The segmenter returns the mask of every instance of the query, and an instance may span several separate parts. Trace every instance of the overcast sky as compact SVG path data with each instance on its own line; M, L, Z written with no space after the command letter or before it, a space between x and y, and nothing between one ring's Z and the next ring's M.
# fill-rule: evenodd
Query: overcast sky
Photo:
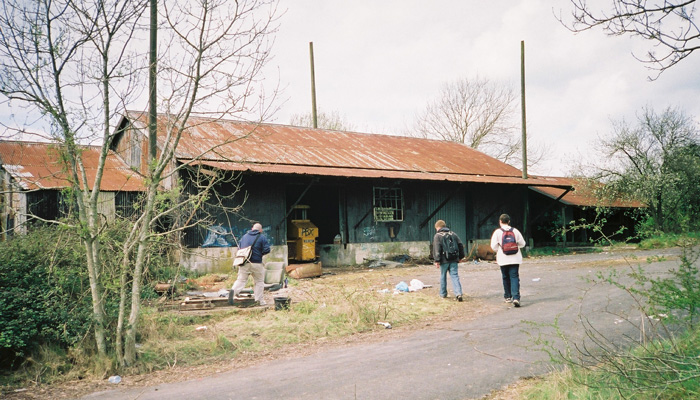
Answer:
M525 40L526 76L526 100L529 142L533 147L545 141L550 144L549 161L529 171L536 174L567 175L573 160L589 155L598 137L610 132L611 120L635 121L637 112L647 105L660 111L668 106L679 107L700 121L700 54L696 53L651 82L646 78L656 75L631 55L643 57L650 48L648 43L629 37L608 37L600 29L573 35L556 20L554 14L570 15L569 1L540 0L462 1L433 0L367 1L294 0L281 3L281 8L286 7L273 50L274 57L267 71L268 79L279 77L284 103L273 122L288 124L292 115L311 112L309 42L314 43L317 102L319 110L338 113L358 131L401 135L444 83L463 78L479 77L511 85L520 97L520 41Z
M436 98L443 83L478 77L512 86L519 99L520 91L520 42L525 41L528 144L531 148L549 144L548 159L528 172L543 175L567 175L577 160L592 156L598 136L611 133L611 120L636 121L636 116L645 105L660 111L667 107L679 107L700 122L700 52L695 53L651 82L647 77L657 75L632 56L644 57L652 44L633 37L608 37L599 29L578 34L571 33L556 20L555 14L568 18L572 8L568 0L432 0L360 0L348 1L326 0L281 0L279 28L272 51L273 59L265 70L265 85L270 89L278 82L282 92L278 99L285 100L271 122L289 125L292 115L309 113L311 109L309 42L314 42L317 103L320 111L338 113L359 132L402 135L431 99ZM7 121L11 112L1 103L0 120ZM611 0L592 0L609 4ZM516 121L519 126L519 101Z

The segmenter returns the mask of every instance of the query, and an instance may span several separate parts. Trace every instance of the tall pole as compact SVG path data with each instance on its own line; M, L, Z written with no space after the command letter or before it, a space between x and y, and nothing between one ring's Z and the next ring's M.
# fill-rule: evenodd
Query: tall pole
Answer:
M521 102L522 124L522 178L526 180L528 176L527 171L527 146L526 123L526 113L525 90L525 48L524 41L521 41Z
M148 131L149 149L148 159L150 167L156 158L157 114L157 87L156 83L157 65L157 0L150 0L150 40L149 63L149 113L148 117L149 123Z
M317 117L316 97L315 84L314 59L313 48L313 42L309 42L310 59L311 81L311 87L312 109L312 114L313 128L318 128Z
M528 179L527 168L527 146L526 123L525 83L525 48L524 41L521 41L521 102L522 124L522 179ZM526 185L524 193L523 227L523 234L526 239L529 235L529 189Z

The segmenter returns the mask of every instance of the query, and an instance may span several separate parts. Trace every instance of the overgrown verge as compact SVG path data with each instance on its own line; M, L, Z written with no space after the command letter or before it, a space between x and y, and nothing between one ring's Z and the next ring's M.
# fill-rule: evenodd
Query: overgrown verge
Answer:
M630 267L627 277L632 278L632 284L623 284L616 270L607 275L598 274L598 283L607 283L625 291L634 298L642 314L642 321L637 327L640 333L633 348L622 346L603 336L592 326L585 321L581 321L590 344L583 346L569 343L564 350L556 348L552 343L539 337L535 339L557 364L564 365L564 371L553 374L521 391L518 397L532 399L677 399L696 398L700 396L700 330L697 325L700 314L700 279L698 268L700 253L697 239L686 236L679 242L683 247L680 265L668 271L667 277L655 278L647 276L642 266ZM555 322L551 327L566 342Z
M119 368L113 352L107 360L97 358L92 335L92 303L84 265L84 249L76 232L55 227L36 229L28 234L0 244L0 287L4 295L0 301L0 352L4 360L0 372L0 392L10 393L15 388L87 379L104 379L111 375L130 375L182 366L192 366L269 356L282 351L336 341L358 333L386 329L376 322L388 322L396 328L439 315L455 309L457 302L446 302L433 293L419 291L406 295L393 295L393 289L398 281L388 269L370 274L356 273L323 276L320 280L290 280L289 292L293 300L289 311L227 308L205 313L161 311L156 306L169 298L157 295L153 288L158 281L180 282L179 293L216 283L222 287L231 287L235 275L218 283L219 277L207 276L182 278L182 271L168 267L167 256L160 247L151 252L142 296L144 307L140 316L136 364L127 368ZM106 254L107 265L101 266L101 283L105 288L104 306L108 317L108 332L114 332L119 302L119 257ZM116 226L105 230L101 251L120 253L119 239L127 229ZM390 270L411 274L410 267ZM113 349L114 339L110 334L108 344Z
M114 359L101 359L97 357L92 331L94 326L90 286L85 267L85 250L76 231L63 225L45 227L37 226L28 233L0 243L0 346L0 388L29 383L49 383L56 379L79 379L90 376L105 376L115 370ZM119 221L105 228L101 235L100 251L104 253L105 264L100 267L100 283L105 289L101 305L106 311L108 332L113 332L117 322L120 283L119 268L120 240L128 230L127 221ZM155 247L150 255L143 298L156 297L152 284L158 280L171 279L179 270L167 268L167 258L162 248ZM113 346L114 338L111 334L107 338L109 346Z

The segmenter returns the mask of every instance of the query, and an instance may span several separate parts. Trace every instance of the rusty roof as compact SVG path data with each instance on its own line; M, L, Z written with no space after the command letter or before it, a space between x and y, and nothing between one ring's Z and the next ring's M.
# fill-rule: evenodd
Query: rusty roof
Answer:
M594 193L594 186L603 185L599 183L592 184L590 181L583 178L559 177L547 177L539 176L537 180L545 181L561 185L569 185L575 189L567 193L559 201L563 204L582 207L594 207L596 206L618 208L637 208L644 207L644 204L638 201L617 199L613 200L600 200ZM532 186L531 189L553 199L559 198L566 190L550 185L549 187L543 186Z
M222 169L270 173L372 178L384 178L520 184L533 184L533 179L523 179L520 170L460 143L409 137L349 132L282 125L196 117L190 117L187 129L179 143L175 156L179 161L203 164ZM146 135L147 114L140 112L128 112L126 117L134 127ZM159 115L158 126L158 145L162 150L166 136L168 120L164 115Z
M55 144L49 143L14 141L0 141L0 164L24 190L52 189L62 189L70 186L64 164L59 161L59 153ZM144 191L143 179L133 171L114 153L110 151L107 157L102 179L101 190L106 191ZM84 146L81 154L90 190L95 179L100 151L100 147L90 146Z

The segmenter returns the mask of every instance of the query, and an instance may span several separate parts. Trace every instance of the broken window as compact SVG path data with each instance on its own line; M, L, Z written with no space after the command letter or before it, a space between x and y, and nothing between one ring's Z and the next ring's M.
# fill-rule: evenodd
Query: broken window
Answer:
M403 221L403 199L402 190L399 188L387 188L375 187L373 199L374 215L375 221L380 222L399 221Z

